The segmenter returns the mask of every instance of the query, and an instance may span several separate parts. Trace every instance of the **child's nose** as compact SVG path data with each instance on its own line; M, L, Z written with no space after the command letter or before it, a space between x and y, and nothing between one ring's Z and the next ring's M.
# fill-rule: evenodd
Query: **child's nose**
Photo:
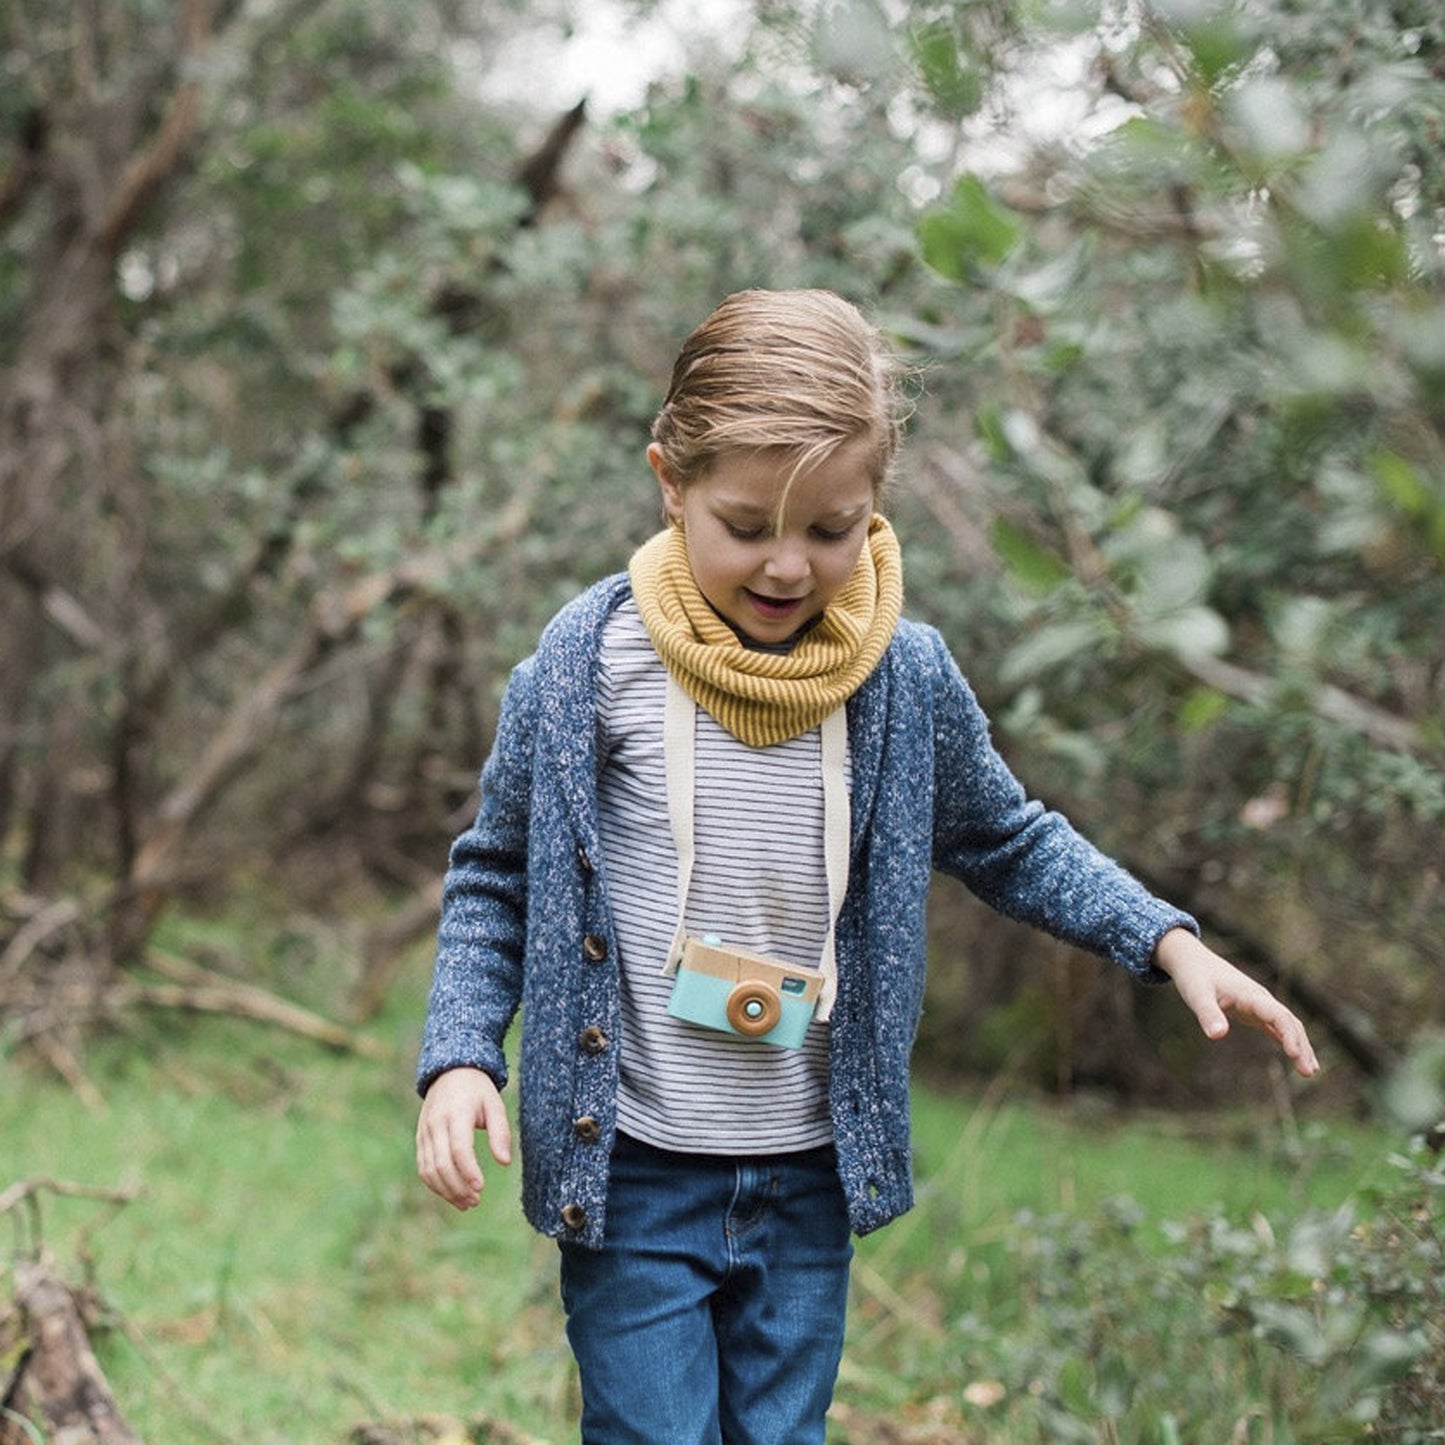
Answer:
M806 547L801 539L786 537L777 538L770 550L766 565L766 573L772 581L787 585L794 585L805 580L809 574L810 566Z

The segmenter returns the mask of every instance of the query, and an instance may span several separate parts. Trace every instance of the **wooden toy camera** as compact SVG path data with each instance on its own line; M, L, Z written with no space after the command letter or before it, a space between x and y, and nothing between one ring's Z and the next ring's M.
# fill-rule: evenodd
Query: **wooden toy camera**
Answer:
M667 1009L672 1016L750 1039L787 1048L799 1048L802 1044L822 986L822 976L815 970L802 969L724 947L716 935L685 939Z

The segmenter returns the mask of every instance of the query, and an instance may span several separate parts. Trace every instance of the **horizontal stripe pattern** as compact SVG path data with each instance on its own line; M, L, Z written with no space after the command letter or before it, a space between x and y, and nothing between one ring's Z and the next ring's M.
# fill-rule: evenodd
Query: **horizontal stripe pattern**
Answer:
M619 1126L653 1146L713 1154L785 1152L815 1147L832 1139L827 1104L827 1026L814 1021L799 1051L762 1044L672 1018L666 1011L673 980L661 973L677 922L677 856L668 819L663 741L666 672L630 600L615 611L604 634L598 707L603 762L599 787L601 835L620 952L623 1009ZM817 967L828 923L819 729L766 748L747 747L699 707L696 724L696 860L685 919L690 934L715 934L731 946L803 967Z

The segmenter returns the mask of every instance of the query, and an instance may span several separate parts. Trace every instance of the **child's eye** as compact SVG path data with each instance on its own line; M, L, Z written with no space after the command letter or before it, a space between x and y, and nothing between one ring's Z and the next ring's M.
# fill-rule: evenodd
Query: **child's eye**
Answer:
M841 528L828 528L820 526L813 527L814 535L823 542L841 542L846 540L854 529L854 523Z
M730 537L742 541L756 541L766 535L769 529L762 526L746 526L724 521L724 525Z

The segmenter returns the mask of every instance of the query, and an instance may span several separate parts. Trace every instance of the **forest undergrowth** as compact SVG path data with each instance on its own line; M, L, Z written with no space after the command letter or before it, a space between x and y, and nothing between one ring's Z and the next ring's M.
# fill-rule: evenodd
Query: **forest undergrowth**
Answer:
M837 1445L996 1445L1030 1442L1423 1442L1445 1438L1445 1188L1439 1158L1382 1127L1308 1117L1309 1096L1226 1114L1151 1114L1015 1094L1002 1075L990 1088L919 1088L916 1100L917 1208L858 1247L849 1338L829 1439ZM40 1257L87 1295L98 1361L130 1426L149 1445L399 1445L403 1442L562 1442L575 1438L576 1388L556 1295L554 1247L527 1230L516 1202L516 1173L493 1169L482 1208L460 1217L429 1196L413 1175L411 1065L425 979L416 975L368 1032L375 1051L340 1053L255 1023L221 1019L143 1020L92 1050L89 1075L97 1099L8 1057L0 1106L4 1187L43 1181L5 1220L0 1266L7 1274Z

